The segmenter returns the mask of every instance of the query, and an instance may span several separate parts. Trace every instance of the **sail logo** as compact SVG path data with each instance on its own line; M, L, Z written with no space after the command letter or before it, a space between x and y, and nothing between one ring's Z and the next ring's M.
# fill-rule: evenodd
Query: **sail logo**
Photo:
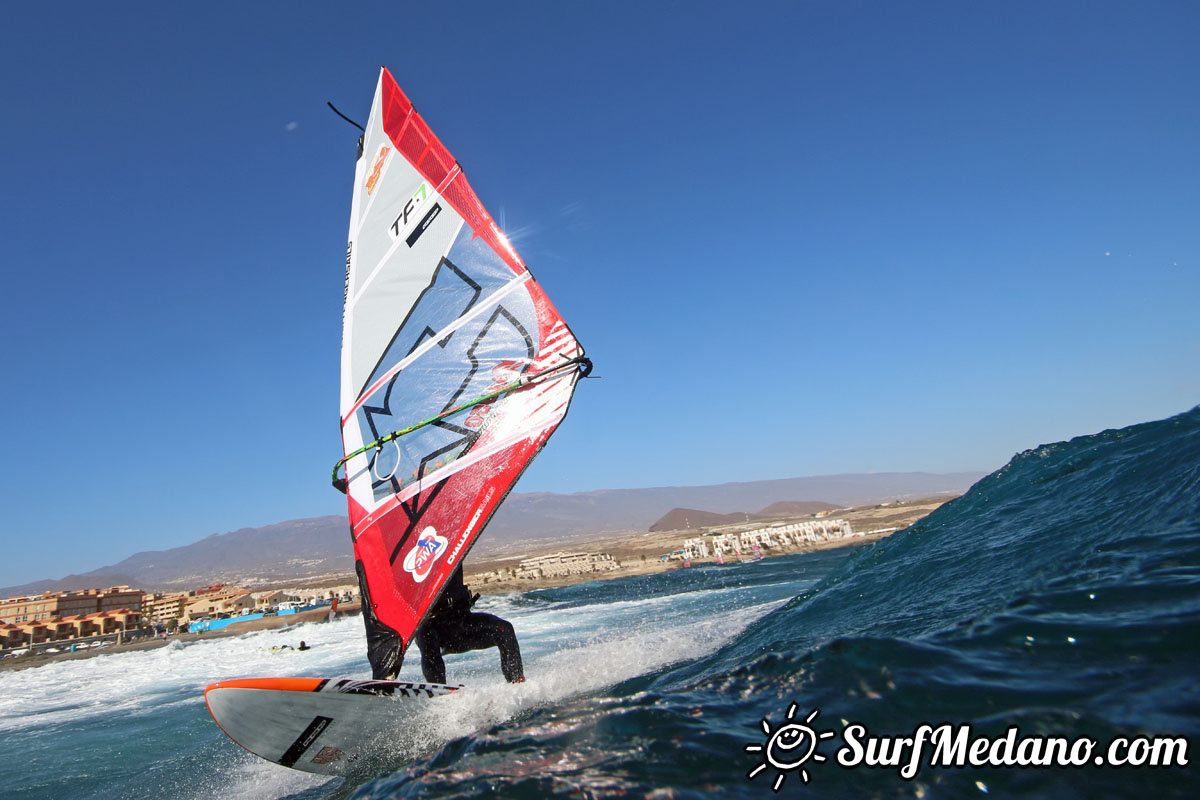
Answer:
M344 761L352 763L358 760L358 755L347 755L343 750L331 746L327 746L322 748L310 762L314 764L326 764Z
M390 151L389 147L385 145L380 148L367 179L365 185L368 196L372 194L378 182L384 164Z
M483 391L483 395L491 395L505 390L521 378L520 365L514 360L502 360L491 369L490 382ZM474 406L463 423L465 427L474 430L479 428L483 425L497 398L493 397Z
M435 564L446 551L449 543L447 538L440 536L433 526L428 526L421 532L415 545L406 555L402 565L404 570L410 573L416 583L421 583L427 578Z
M393 241L404 237L415 224L418 217L418 211L433 197L434 193L427 182L423 181L405 203L401 210L389 227L389 233ZM427 226L431 219L423 223Z

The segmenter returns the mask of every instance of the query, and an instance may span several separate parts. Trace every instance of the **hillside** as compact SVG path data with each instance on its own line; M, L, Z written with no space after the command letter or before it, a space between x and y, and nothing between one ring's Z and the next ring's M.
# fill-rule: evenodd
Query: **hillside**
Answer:
M645 531L663 521L665 510L705 508L687 514L712 514L714 519L735 515L745 519L744 508L761 508L763 514L811 513L812 500L798 503L787 498L804 497L821 498L818 508L860 505L964 492L982 473L931 474L923 473L882 473L878 474L825 476L703 486L594 491L571 494L531 493L510 495L472 551L482 557L520 542L590 536L623 531ZM286 521L273 525L212 535L191 544L166 550L139 552L117 563L77 575L0 588L0 596L126 584L150 590L182 590L220 581L245 584L300 580L328 574L350 575L354 573L347 519L341 515ZM682 527L717 524L688 516Z

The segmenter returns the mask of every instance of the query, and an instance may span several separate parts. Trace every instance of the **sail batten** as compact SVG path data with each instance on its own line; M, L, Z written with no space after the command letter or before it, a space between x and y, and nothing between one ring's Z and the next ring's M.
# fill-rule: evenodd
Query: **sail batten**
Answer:
M565 416L578 378L590 368L582 347L471 188L457 161L416 111L385 68L381 74L356 166L347 256L340 404L347 492L356 562L365 601L370 657L377 678L396 666L422 619L511 488Z

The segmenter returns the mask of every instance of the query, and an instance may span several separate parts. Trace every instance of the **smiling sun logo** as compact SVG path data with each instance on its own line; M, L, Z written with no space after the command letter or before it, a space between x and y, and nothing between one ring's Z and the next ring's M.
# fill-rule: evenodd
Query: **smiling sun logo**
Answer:
M778 792L784 781L787 772L799 769L799 773L803 782L808 784L810 777L803 764L810 759L821 763L827 759L816 750L820 740L835 736L835 731L824 731L818 734L810 725L820 712L816 708L805 718L803 723L792 722L798 705L793 702L786 713L786 722L772 732L770 720L764 717L760 725L768 738L763 744L754 743L746 745L745 751L764 753L764 761L749 772L747 777L752 779L769 766L775 767L778 771L772 790Z

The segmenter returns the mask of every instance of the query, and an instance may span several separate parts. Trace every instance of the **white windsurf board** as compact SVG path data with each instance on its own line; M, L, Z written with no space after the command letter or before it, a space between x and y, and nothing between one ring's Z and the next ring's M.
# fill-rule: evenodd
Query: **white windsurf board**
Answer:
M388 744L398 736L406 719L410 719L432 700L463 688L438 684L334 678L259 678L224 681L207 686L204 696L211 715L224 732L241 747L269 761L295 769L325 775L343 775L354 771L370 756L386 753Z

